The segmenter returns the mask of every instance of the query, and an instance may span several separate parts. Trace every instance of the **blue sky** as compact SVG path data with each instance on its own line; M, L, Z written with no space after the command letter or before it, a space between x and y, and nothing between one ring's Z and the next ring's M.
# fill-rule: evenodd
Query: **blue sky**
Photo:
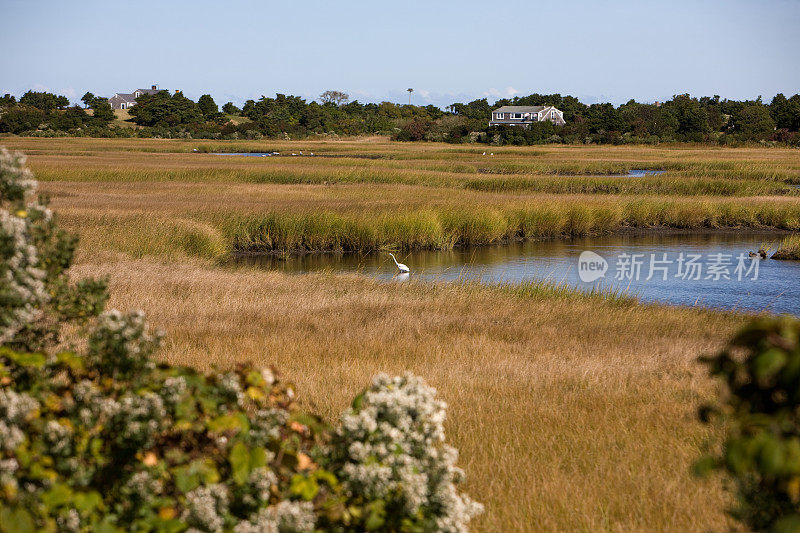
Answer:
M414 87L414 103L444 106L456 101L553 92L576 95L587 103L664 100L679 92L740 99L800 93L800 0L729 1L516 1L315 1L102 0L98 1L0 0L0 93L20 94L28 89L56 91L77 101L86 90L105 96L157 84L166 89L180 89L193 99L210 92L219 104L283 92L313 99L326 89L344 90L361 101L407 101L406 87Z

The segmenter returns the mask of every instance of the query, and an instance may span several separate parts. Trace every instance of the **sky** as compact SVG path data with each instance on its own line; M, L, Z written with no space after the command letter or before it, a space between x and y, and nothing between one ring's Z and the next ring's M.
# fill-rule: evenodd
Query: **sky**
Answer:
M0 0L0 92L20 95L28 89L58 92L77 102L87 90L102 97L158 84L161 89L181 90L192 99L209 92L219 104L284 93L315 100L325 89L341 90L360 101L408 103L407 88L413 88L412 100L414 104L443 106L485 97L490 100L537 92L571 94L586 102L664 101L675 94L718 95L729 99L770 99L777 93L800 94L800 0L674 0L670 2L641 0L547 1L404 0L399 2L363 1L147 0L59 1L51 0Z

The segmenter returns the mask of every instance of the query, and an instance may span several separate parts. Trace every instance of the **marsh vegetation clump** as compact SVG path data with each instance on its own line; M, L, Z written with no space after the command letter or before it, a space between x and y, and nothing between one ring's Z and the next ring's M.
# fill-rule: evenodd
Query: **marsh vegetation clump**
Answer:
M772 256L773 259L786 260L800 260L800 234L793 234L783 239L775 253Z

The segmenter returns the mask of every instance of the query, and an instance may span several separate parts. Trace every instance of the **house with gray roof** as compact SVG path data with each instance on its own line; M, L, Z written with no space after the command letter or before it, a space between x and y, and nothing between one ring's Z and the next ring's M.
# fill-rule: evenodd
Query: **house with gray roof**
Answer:
M549 121L560 126L565 124L563 116L563 112L557 109L553 106L503 106L493 111L489 126L510 125L516 125L528 128L532 123L536 122Z
M158 89L158 85L152 85L150 89L137 89L131 93L116 93L108 99L108 103L111 105L112 109L127 109L135 105L137 98L145 94L155 94L164 89Z

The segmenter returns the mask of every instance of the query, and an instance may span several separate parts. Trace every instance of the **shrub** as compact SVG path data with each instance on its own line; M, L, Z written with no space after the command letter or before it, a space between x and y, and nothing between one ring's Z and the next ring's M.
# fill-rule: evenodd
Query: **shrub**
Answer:
M70 283L65 273L72 261L75 239L59 231L53 216L42 203L32 200L36 185L21 156L0 152L0 273L5 281L0 293L0 532L67 531L232 531L236 533L307 531L463 531L481 507L456 490L463 476L455 466L456 451L443 443L444 404L435 399L435 391L413 376L398 378L379 376L333 429L316 416L296 408L294 387L277 379L276 371L242 364L230 371L202 374L190 368L153 362L162 334L149 328L142 312L102 311L107 296L104 283L89 280ZM86 339L83 350L58 351L60 326L77 321Z
M722 423L727 433L721 450L698 461L696 466L700 474L714 469L722 471L732 479L739 503L730 513L754 530L800 531L800 322L790 317L756 319L736 335L725 349L715 356L702 359L712 374L722 381L723 390L719 403L701 409L701 417L705 422L713 418Z

